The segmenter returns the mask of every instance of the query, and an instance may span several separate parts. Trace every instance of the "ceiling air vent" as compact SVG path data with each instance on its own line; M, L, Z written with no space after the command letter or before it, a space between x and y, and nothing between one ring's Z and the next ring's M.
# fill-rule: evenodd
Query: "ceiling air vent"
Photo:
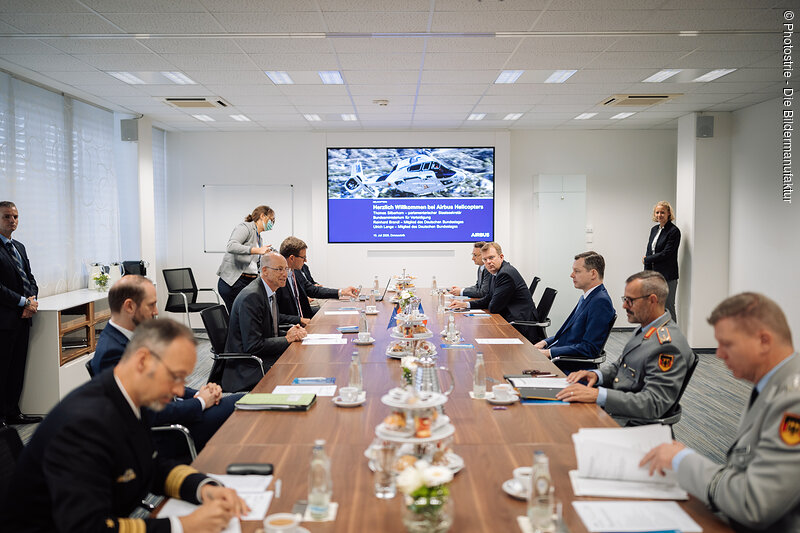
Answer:
M617 94L609 97L602 102L602 106L636 106L643 107L650 106L666 102L683 94Z
M218 97L169 97L162 99L166 104L183 109L198 109L221 108L229 107L230 104Z

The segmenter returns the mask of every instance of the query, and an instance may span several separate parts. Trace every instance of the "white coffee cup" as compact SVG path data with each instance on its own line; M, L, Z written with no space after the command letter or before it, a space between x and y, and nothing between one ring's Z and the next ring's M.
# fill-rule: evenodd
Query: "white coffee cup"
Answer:
M296 514L288 513L277 513L267 516L264 520L263 524L264 524L265 533L291 533L295 532L299 524L299 519Z
M339 391L341 399L346 402L355 402L358 397L358 388L354 387L341 387Z
M498 384L493 386L492 391L496 400L502 401L506 401L512 399L513 393L513 387L509 384Z
M366 332L359 332L358 334L358 338L359 342L361 342L365 343L370 341L371 340L371 336L369 332L368 331Z
M367 306L366 307L366 313L371 314L377 313L377 306L371 305Z

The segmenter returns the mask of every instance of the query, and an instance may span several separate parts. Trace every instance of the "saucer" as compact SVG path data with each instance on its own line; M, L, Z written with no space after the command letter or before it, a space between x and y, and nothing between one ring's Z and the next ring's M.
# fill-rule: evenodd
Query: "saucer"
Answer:
M370 336L370 340L365 342L361 341L356 337L357 338L352 339L352 342L357 345L369 345L374 343L376 339Z
M519 396L515 394L511 396L511 398L504 400L495 399L493 393L487 392L485 398L489 403L496 405L510 405L519 402Z
M340 407L354 407L359 406L365 403L366 399L366 393L362 392L354 402L346 402L339 396L334 397L332 401L336 405Z
M375 315L379 314L379 310L378 312L377 310L373 312L369 312L365 311L365 314L368 315Z
M524 488L519 487L520 483L519 483L514 479L510 479L503 482L501 487L504 492L513 498L521 500L527 500L527 495L525 492ZM518 490L520 488L523 490Z

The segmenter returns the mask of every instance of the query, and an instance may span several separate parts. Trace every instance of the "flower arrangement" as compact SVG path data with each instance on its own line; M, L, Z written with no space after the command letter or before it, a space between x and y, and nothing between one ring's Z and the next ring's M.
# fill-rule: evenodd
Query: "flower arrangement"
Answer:
M401 363L402 375L406 385L410 386L413 385L413 376L418 364L416 357L412 356L406 356L401 359Z
M443 466L433 466L422 460L418 460L412 465L407 467L398 474L397 481L397 487L404 495L404 502L406 509L404 520L407 530L411 532L436 532L447 531L452 523L452 514L449 497L450 493L449 484L453 478L453 474L451 470Z
M398 297L398 302L401 308L404 309L410 305L415 296L413 292L407 289L403 289L400 293Z
M106 290L108 283L109 279L109 275L101 271L100 273L92 278L96 285L99 290Z

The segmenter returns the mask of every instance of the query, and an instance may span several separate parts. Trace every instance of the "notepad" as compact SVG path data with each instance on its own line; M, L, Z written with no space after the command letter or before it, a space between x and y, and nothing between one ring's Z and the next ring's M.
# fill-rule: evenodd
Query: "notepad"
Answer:
M283 394L261 393L249 393L244 396L235 403L236 408L242 410L307 410L316 402L316 394Z

